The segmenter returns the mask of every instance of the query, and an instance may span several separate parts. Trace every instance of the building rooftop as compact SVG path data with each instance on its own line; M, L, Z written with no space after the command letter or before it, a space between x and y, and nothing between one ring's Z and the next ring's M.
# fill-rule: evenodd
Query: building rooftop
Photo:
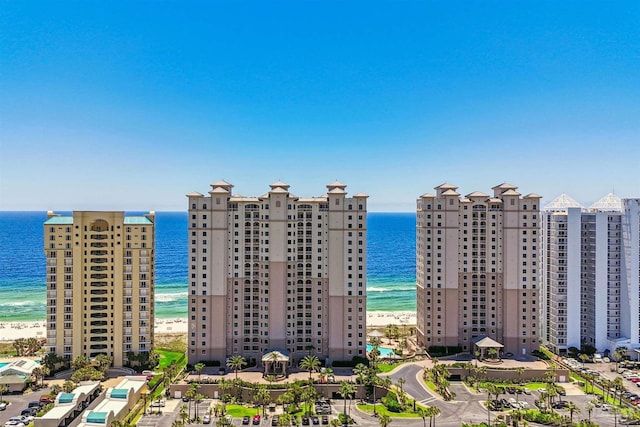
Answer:
M590 211L612 211L617 212L622 211L622 203L621 198L611 192L591 205L588 209Z
M148 217L144 216L126 216L124 219L124 224L127 225L142 225L153 224L153 223Z
M557 197L544 207L544 210L551 211L563 211L569 208L585 208L581 204L574 199L569 196L565 193L563 193Z
M53 217L47 219L44 224L49 225L54 225L73 224L73 217L69 216L51 216Z

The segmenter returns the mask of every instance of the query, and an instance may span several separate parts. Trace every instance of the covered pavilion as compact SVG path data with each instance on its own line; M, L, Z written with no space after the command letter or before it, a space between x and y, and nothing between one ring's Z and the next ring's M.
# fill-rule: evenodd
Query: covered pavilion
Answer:
M476 351L480 353L480 360L486 358L489 349L496 349L498 356L504 346L500 343L486 336L476 338L474 342L474 355Z
M288 353L285 351L272 350L265 353L262 357L262 362L265 370L263 375L281 375L285 377L288 375L286 370L290 359ZM280 371L278 374L278 369Z

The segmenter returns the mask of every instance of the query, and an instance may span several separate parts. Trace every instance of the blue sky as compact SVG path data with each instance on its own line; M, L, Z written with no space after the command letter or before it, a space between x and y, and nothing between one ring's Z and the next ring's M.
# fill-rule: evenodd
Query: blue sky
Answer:
M76 209L185 210L188 191L208 192L210 183L225 178L240 195L260 195L268 190L268 184L280 179L289 183L294 194L306 197L325 193L325 185L339 178L350 193L367 192L371 211L413 211L416 197L445 181L457 184L463 194L489 188L504 181L520 186L520 191L543 194L545 203L564 191L586 204L613 190L622 197L640 197L640 2L539 1L337 2L164 2L40 2L0 0L0 210L69 210Z

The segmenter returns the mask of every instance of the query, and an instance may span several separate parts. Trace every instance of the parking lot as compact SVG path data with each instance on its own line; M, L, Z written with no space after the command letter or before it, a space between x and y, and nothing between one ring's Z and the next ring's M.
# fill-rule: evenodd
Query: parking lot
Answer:
M10 403L5 410L0 412L0 425L4 426L4 425L11 417L20 416L22 410L28 407L30 401L38 401L41 396L49 392L48 388L38 391L25 394L4 394L2 398Z

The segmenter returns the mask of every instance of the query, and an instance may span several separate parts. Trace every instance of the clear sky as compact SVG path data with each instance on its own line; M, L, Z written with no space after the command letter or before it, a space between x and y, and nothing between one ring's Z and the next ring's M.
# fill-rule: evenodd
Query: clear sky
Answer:
M368 192L370 211L413 211L417 197L445 181L457 184L464 195L476 190L489 192L491 187L505 181L519 186L522 193L536 192L544 196L543 205L564 191L586 204L613 190L622 197L640 197L640 1L536 1L340 2L90 1L0 1L0 210L71 210L75 209L186 210L186 192L209 192L209 184L222 178L234 184L236 194L261 196L276 179L289 183L294 194L311 197L325 193L327 184L337 179L347 184L348 193Z

